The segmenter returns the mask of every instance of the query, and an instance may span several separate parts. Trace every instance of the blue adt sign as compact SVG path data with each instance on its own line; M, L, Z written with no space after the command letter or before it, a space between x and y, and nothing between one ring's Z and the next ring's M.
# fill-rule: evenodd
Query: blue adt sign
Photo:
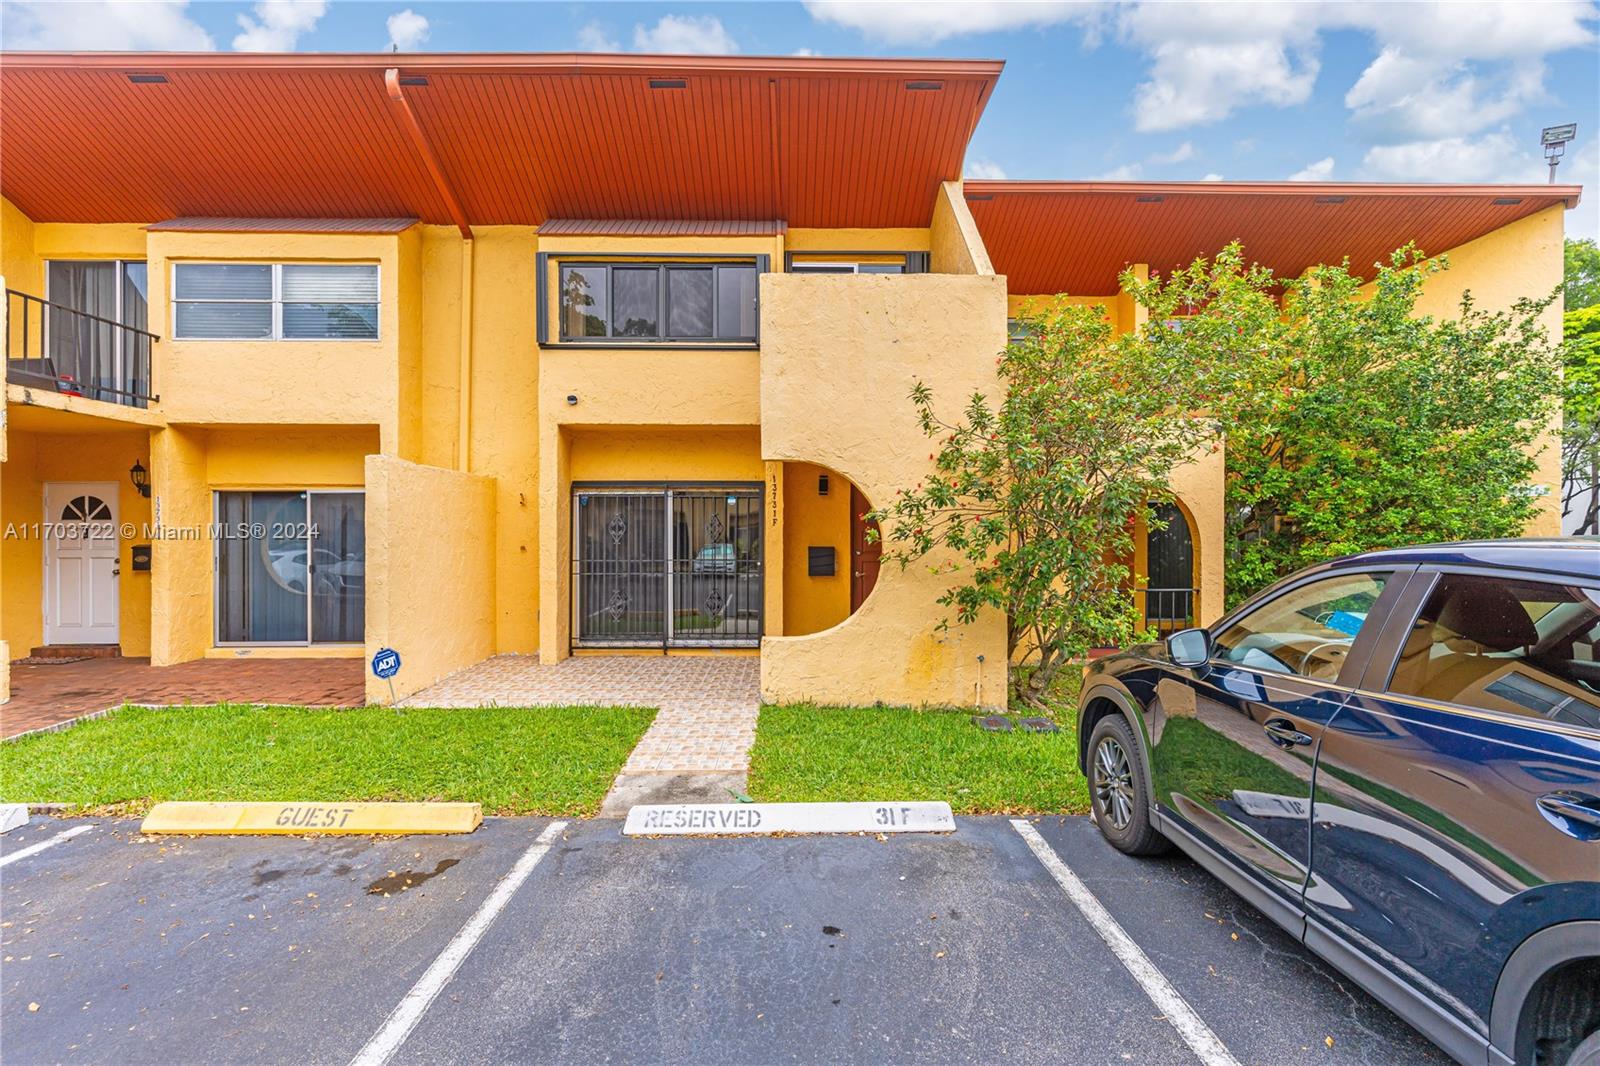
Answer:
M379 650L374 656L371 664L373 673L380 679L388 679L393 677L399 672L401 665L401 659L398 653L394 649L385 648Z

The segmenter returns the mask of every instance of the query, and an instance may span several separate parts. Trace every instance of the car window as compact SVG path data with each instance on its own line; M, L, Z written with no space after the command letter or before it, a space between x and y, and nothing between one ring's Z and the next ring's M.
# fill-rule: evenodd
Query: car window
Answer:
M1388 573L1361 573L1333 576L1291 589L1239 618L1215 637L1215 656L1221 660L1258 670L1296 675L1324 681L1334 681L1387 580Z
M1576 586L1478 575L1444 574L1429 596L1407 638L1388 687L1391 692L1513 714L1537 716L1600 729L1600 591Z

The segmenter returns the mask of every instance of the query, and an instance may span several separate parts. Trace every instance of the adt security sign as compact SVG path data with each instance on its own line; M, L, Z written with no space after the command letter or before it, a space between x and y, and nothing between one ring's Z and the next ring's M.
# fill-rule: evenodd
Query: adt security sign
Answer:
M379 649L372 659L372 671L378 678L386 680L392 678L400 671L401 661L399 654L394 650L389 648Z
M382 648L374 655L370 665L375 676L388 682L391 695L391 705L397 702L392 679L399 671L401 667L401 658L396 650L389 648Z

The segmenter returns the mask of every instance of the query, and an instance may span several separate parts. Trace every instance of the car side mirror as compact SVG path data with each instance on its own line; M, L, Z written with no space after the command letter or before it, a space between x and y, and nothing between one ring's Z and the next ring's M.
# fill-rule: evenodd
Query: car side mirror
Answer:
M1166 648L1169 659L1176 666L1194 669L1206 666L1209 661L1211 649L1211 637L1205 628L1190 628L1173 633L1166 638Z

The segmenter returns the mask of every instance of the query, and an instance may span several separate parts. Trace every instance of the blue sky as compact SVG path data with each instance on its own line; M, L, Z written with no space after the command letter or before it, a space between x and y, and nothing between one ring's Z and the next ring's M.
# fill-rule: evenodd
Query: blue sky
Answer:
M1544 181L1546 172L1537 140L1541 126L1576 121L1580 132L1558 175L1587 186L1584 205L1567 217L1570 234L1594 237L1600 217L1600 11L1591 0L1499 3L966 3L818 0L808 3L516 3L277 0L243 3L172 0L52 2L0 1L0 31L8 48L175 49L478 51L620 50L706 53L943 56L1006 59L1007 67L968 153L968 174L1017 178L1456 181Z

